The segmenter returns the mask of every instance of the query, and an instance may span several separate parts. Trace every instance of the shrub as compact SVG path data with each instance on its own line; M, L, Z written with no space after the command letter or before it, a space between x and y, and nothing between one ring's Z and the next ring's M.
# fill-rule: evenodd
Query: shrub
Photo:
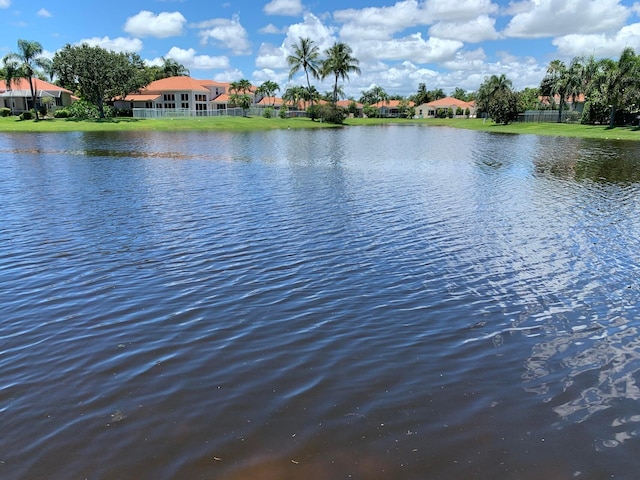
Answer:
M288 110L286 105L282 105L280 109L278 114L279 118L284 119L286 119L288 115L287 114Z
M46 105L41 105L38 107L38 111L39 115L43 117L47 115L48 110Z
M30 120L34 118L34 114L30 111L26 111L22 113L21 113L19 117L20 120Z
M273 114L273 109L272 107L268 107L264 109L263 113L263 117L266 118L272 118Z
M319 116L321 120L329 123L338 124L342 124L346 116L345 111L341 108L336 106L330 105L321 105L319 109Z
M306 111L309 117L313 120L314 120L320 116L320 106L316 104L313 105L308 107Z
M65 108L57 110L54 113L54 118L69 118L71 115L69 111Z
M7 117L11 115L11 111L9 108L3 107L4 108L0 108L0 117Z
M456 116L460 116L463 115L464 111L463 111L462 107L457 107L456 112Z

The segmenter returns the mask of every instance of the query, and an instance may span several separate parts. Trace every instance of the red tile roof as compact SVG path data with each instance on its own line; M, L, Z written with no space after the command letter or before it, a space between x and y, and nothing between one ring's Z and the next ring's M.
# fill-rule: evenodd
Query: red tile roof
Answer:
M148 94L158 92L158 93L170 91L192 91L209 92L210 90L204 86L211 81L205 80L199 80L186 76L178 76L176 77L170 77L154 81L141 90L141 94Z
M382 101L372 105L370 106L377 108L381 108L385 107L389 109L395 108L399 108L401 100L389 100L387 101ZM415 106L414 102L410 101L407 104L408 107Z
M464 108L471 108L474 106L474 102L467 102L451 97L445 97L425 104L429 107L436 108L446 108L454 106Z
M34 89L38 90L55 91L60 91L69 93L73 93L72 92L54 84L41 80L37 78L33 78L34 85ZM11 90L30 90L29 80L22 78L20 79L15 79L10 83ZM6 86L6 82L4 80L0 80L0 92L3 92L7 90Z

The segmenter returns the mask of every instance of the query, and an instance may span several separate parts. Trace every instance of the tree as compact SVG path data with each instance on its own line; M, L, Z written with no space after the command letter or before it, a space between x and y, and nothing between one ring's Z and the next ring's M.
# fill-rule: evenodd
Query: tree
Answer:
M119 97L123 98L130 93L138 91L148 83L147 71L142 60L137 54L129 53L118 53L84 43L78 46L72 46L68 44L54 55L53 68L58 78L58 83L65 88L76 92L81 97L97 107L100 119L105 117L105 103Z
M503 73L499 76L493 75L485 80L479 89L476 96L477 110L481 112L487 112L490 117L497 123L507 123L512 119L514 107L513 103L515 99L515 115L517 115L517 99L512 90L512 82Z
M260 85L256 90L256 94L264 97L272 99L272 106L275 105L275 92L280 90L279 86L275 81L267 80Z
M535 110L539 109L540 102L539 98L540 92L538 88L528 87L519 92L519 108L521 111L530 110Z
M290 67L289 80L301 69L304 70L307 82L307 87L310 91L311 87L309 75L319 79L320 74L319 70L320 66L319 62L320 52L312 39L299 37L299 43L293 45L293 54L287 57L287 62Z
M252 86L249 80L245 79L238 80L240 81L231 82L229 89L231 93L229 102L231 106L237 106L242 108L243 112L243 116L246 116L246 110L250 107L252 100L250 94Z
M300 101L304 99L304 88L300 86L294 86L286 89L282 97L284 102L288 102L290 105L298 110Z
M419 83L417 92L412 98L416 105L420 105L431 101L431 98L426 88L426 83Z
M340 78L349 80L349 73L360 74L359 62L352 54L352 49L344 43L335 43L325 51L326 57L322 64L321 71L321 76L323 79L331 75L335 77L332 101L334 107L338 99L338 81Z
M386 92L382 87L376 85L370 89L366 91L362 92L362 97L361 95L359 102L368 105L372 105L381 102L389 103L389 96Z
M42 57L43 49L40 43L20 39L18 42L18 52L12 52L6 55L3 60L5 71L5 79L10 76L8 84L10 84L13 78L24 78L29 80L32 105L35 111L35 119L39 121L38 110L36 103L36 94L33 79L36 75L39 68L45 68L48 64L48 59Z
M611 107L609 126L613 127L615 123L615 118L616 112L621 105L630 105L636 103L640 97L637 78L640 71L640 60L631 47L627 47L623 51L617 63L607 63L606 78L602 85L604 96Z
M465 90L459 87L456 87L454 91L451 95L452 98L454 98L458 99L462 101L468 101L467 94Z

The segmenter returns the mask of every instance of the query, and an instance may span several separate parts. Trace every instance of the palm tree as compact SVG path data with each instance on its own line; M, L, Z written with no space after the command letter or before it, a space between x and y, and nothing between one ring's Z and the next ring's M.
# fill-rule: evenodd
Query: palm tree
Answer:
M604 93L611 107L610 122L610 127L614 127L616 111L621 104L630 104L637 100L638 96L638 84L637 77L640 70L640 57L636 56L633 48L627 47L623 51L617 63L610 63L604 84Z
M559 96L559 104L558 123L562 122L562 114L566 98L575 82L572 78L572 74L563 61L557 59L552 61L547 68L546 74L541 83L541 94L544 96L552 97Z
M256 94L265 97L272 99L272 106L276 105L275 104L275 92L280 90L279 86L275 81L267 80L260 85L256 90Z
M30 87L31 99L35 113L36 121L39 120L38 111L36 104L36 94L33 79L37 72L38 68L47 68L49 60L42 56L43 49L40 43L20 39L18 42L18 52L11 52L4 57L3 61L6 71L11 71L14 78L23 78L28 79Z
M299 107L299 103L304 97L304 88L299 86L294 86L286 89L283 95L283 101L288 102L293 108L298 109Z
M325 51L326 58L322 64L321 71L322 78L332 75L335 77L332 101L335 106L338 98L338 81L340 78L349 80L349 73L360 74L359 62L356 58L352 56L352 49L344 43L336 43Z
M162 57L161 59L163 62L162 66L160 67L162 78L166 78L178 76L189 76L190 72L186 67L175 60L171 58Z
M301 69L304 70L307 82L307 88L311 89L309 74L315 78L319 78L319 58L320 54L319 47L315 45L314 41L308 38L299 37L299 43L293 45L293 54L287 57L287 62L290 67L289 80Z

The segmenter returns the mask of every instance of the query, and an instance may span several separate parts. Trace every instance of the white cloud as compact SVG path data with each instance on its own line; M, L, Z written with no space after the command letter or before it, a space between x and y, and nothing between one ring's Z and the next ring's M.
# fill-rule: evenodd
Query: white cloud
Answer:
M49 11L44 8L41 8L36 14L41 17L47 18L52 17L52 15Z
M272 81L276 82L280 86L280 90L276 92L276 96L281 96L286 88L285 86L288 80L288 74L281 72L277 72L273 70L269 69L260 69L262 70L257 70L252 73L252 84L259 85L266 81Z
M439 21L452 22L464 22L469 21L481 15L497 14L499 10L498 5L491 2L491 0L458 0L454 1L448 0L426 0L424 10L431 22Z
M191 48L185 50L177 47L172 47L165 56L165 58L171 58L191 70L196 69L208 70L215 69L226 69L230 68L229 59L225 56L196 55L196 51ZM151 63L155 64L159 60L161 64L161 59L156 59Z
M394 33L403 31L408 28L429 23L429 19L423 5L416 0L406 0L397 3L390 7L369 7L361 9L348 9L335 11L333 15L336 22L344 24L341 35L355 38L361 33L365 34L372 30L376 31L385 38L391 37Z
M313 39L315 43L322 52L331 46L335 40L332 29L323 24L321 20L316 16L310 13L305 13L303 17L303 22L290 25L287 30L287 36L283 43L283 47L287 52L291 52L291 46L299 42L299 38L308 38Z
M513 37L529 38L552 37L576 33L589 34L616 30L623 26L631 12L628 8L621 5L619 0L525 0L511 5L511 12L516 12L504 31L505 35Z
M213 81L224 82L236 81L241 79L246 78L241 70L237 69L229 69L213 76Z
M0 8L7 8L11 5L11 1L9 0L0 0Z
M102 38L96 37L81 40L75 44L78 45L85 43L91 46L98 46L107 50L118 52L131 52L136 53L141 51L143 47L143 43L140 39L132 38L126 38L120 37L113 39L111 39L107 36Z
M231 19L213 19L196 25L196 27L202 29L199 34L202 45L207 44L210 40L216 45L222 48L228 48L236 55L247 55L251 53L251 45L249 39L248 32L241 24L238 16L234 15Z
M613 35L599 34L584 35L580 34L574 34L568 35L554 39L552 43L558 48L558 53L562 56L569 58L584 55L585 53L592 54L597 57L618 57L625 47L631 47L638 52L640 49L640 22L625 26Z
M273 0L265 5L263 9L264 13L268 15L297 16L303 12L303 6L300 0Z
M260 47L255 63L258 68L267 69L285 69L289 67L286 60L287 54L283 46L278 47L271 44L263 43Z
M478 43L487 40L494 40L500 37L495 29L495 20L486 15L482 15L472 20L464 23L452 22L441 22L432 26L429 31L430 36L463 41L463 42Z
M146 37L167 38L181 35L186 21L185 17L179 12L162 12L156 15L152 12L143 10L137 14L127 19L124 28L126 32L139 37Z
M286 33L280 29L278 29L275 25L271 24L268 24L268 25L260 29L259 30L260 33L267 34L277 34Z
M427 40L423 39L421 33L415 33L400 39L384 40L377 40L371 39L356 45L351 45L355 53L355 57L361 60L368 61L375 59L386 60L403 60L410 59L414 62L419 63L438 63L452 58L459 49L463 48L463 43L459 41L431 37Z

